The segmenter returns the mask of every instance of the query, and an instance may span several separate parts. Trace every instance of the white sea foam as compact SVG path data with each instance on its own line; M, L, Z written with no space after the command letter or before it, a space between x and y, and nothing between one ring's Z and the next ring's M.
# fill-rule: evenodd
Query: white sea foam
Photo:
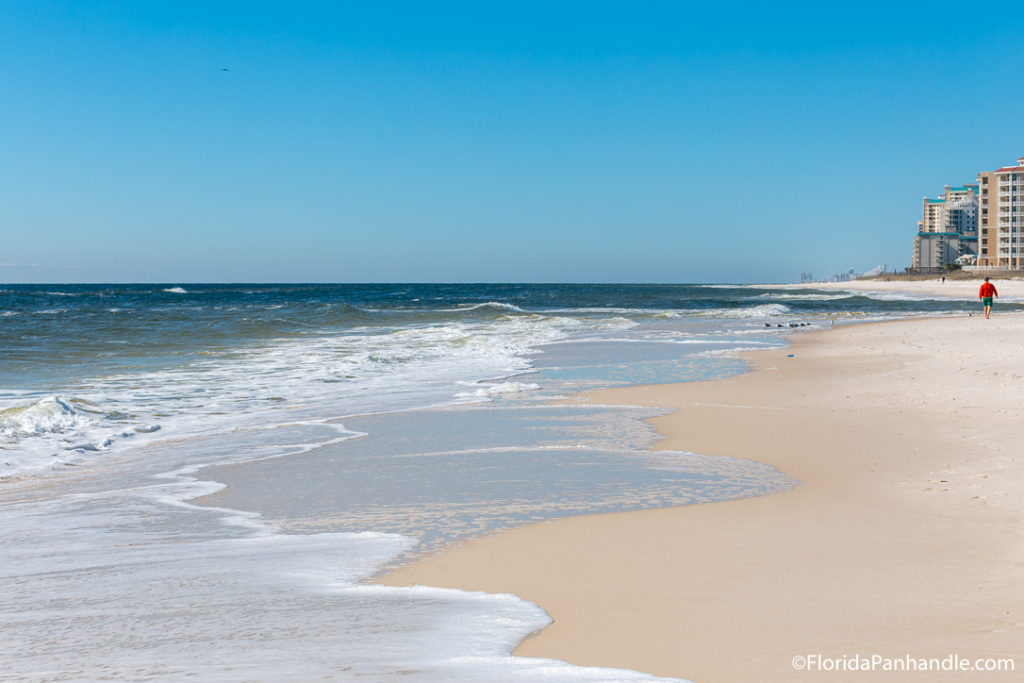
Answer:
M804 301L833 301L850 299L858 295L851 292L845 292L833 294L809 293L784 293L775 292L763 294L758 298L769 298L775 300Z
M283 534L253 513L194 506L187 499L216 492L223 485L194 479L200 460L222 460L221 449L240 459L279 454L286 442L296 452L322 447L331 431L339 439L354 435L335 423L300 423L224 433L222 443L210 437L149 443L145 458L128 467L122 462L104 478L65 478L56 497L45 487L0 508L1 591L10 620L0 626L5 652L0 657L6 675L29 680L69 671L82 680L144 678L148 680L310 680L334 673L377 681L651 681L664 679L626 670L579 667L558 661L511 657L511 651L524 638L551 623L539 607L510 595L493 595L427 587L393 588L363 582L414 544L408 537L378 533ZM499 389L530 390L523 383L508 382L492 385ZM77 413L74 402L63 400L58 414ZM158 473L182 461L193 463L168 474ZM68 629L68 623L90 625Z
M935 301L947 301L958 297L947 297L937 296L930 294L915 294L903 292L874 291L868 290L843 290L852 296L860 296L879 301L903 301L912 302Z
M558 314L607 315L644 315L657 312L650 309L618 307L576 307L574 308L560 308L548 309L548 313Z
M534 391L540 389L540 385L533 383L526 383L509 381L499 383L483 385L472 391L459 392L454 395L461 399L486 399L501 395L513 394Z
M84 458L101 454L120 442L135 437L152 434L160 430L160 424L134 423L132 417L116 412L108 413L98 406L82 399L71 399L61 396L47 396L29 403L23 398L0 400L0 477L25 474L48 468L80 463ZM148 443L149 439L133 438L133 443L138 446Z
M27 405L9 407L0 411L0 434L12 438L22 438L45 434L62 433L84 428L96 424L96 418L80 406L77 410L65 397L51 396Z
M624 318L588 319L540 315L519 315L478 321L461 321L392 330L365 328L340 334L274 340L235 351L232 355L206 354L187 364L163 370L99 377L76 385L75 395L97 408L95 413L76 413L76 420L68 418L59 430L35 432L6 432L0 476L22 474L157 441L272 425L450 402L459 386L510 377L530 368L529 355L535 346L584 331L625 329L636 324ZM20 408L47 397L28 394L5 397L0 393L0 408ZM160 424L160 433L142 433L136 428Z
M568 308L550 309L548 313L559 314L613 316L619 319L681 319L693 314L693 310L685 309L664 309L609 307L580 307L578 308Z
M186 294L187 292L185 289L179 286L168 288L163 289L163 292L169 293Z
M76 680L135 679L162 681L314 680L332 674L378 681L668 681L632 671L574 666L560 661L512 657L510 652L522 639L551 623L541 608L515 597L418 586L399 588L361 583L414 544L409 538L393 534L369 533L283 534L248 513L196 507L181 501L185 496L211 492L209 485L178 475L158 485L94 491L64 491L64 495L20 501L0 508L4 558L0 571L6 618L0 629L5 645L1 660L6 676L25 681L71 674Z
M786 305L774 303L736 309L717 310L716 313L724 317L737 318L743 319L773 317L783 316L791 313L791 309Z
M665 336L652 338L606 337L582 337L552 342L548 345L595 343L635 344L639 345L650 344L666 344L687 346L694 345L710 346L721 345L731 345L739 343L735 340L724 338L695 337L685 338L674 338ZM775 343L743 341L748 344L759 343L775 346ZM750 333L763 334L763 329L753 329ZM734 331L729 334L740 334Z
M441 312L461 312L477 310L485 308L489 308L515 312L524 312L523 309L515 305L502 302L485 302L487 303L469 304L464 304L452 309L440 309Z
M775 333L775 328L768 330L762 326L745 329L735 329L729 331L729 336L740 336L763 335L767 332Z
M738 345L729 348L719 349L714 349L702 351L695 354L698 357L714 358L715 357L735 357L744 352L761 351L765 350L765 345Z

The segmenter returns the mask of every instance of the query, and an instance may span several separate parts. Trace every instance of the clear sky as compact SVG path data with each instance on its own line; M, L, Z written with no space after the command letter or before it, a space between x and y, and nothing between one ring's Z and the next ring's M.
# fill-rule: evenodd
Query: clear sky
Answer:
M909 265L921 200L1023 156L1024 9L1018 4L758 2L343 2L91 1L3 0L0 4L0 282L397 281L559 281L714 282L793 281L805 270L821 277L843 269Z

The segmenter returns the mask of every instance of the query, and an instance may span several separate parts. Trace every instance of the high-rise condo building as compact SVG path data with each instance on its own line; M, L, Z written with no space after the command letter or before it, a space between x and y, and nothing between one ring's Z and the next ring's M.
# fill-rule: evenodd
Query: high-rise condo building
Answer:
M922 198L922 220L918 222L918 234L915 240L912 267L919 270L939 270L963 257L976 254L978 238L978 202L979 186L972 184L953 187L945 185L945 192L937 199Z
M1024 190L1024 157L1018 159L1016 165L1004 167L994 171L980 173L978 177L980 191L979 202L979 250L978 265L983 267L1013 269L1024 269Z

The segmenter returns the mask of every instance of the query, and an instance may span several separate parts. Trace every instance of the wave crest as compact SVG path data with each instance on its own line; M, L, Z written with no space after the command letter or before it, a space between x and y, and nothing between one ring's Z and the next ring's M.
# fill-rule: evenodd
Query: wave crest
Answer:
M790 308L782 304L773 303L759 305L730 312L730 317L743 318L753 318L776 317L785 315L791 312Z
M473 304L464 304L452 309L442 309L443 312L465 312L483 310L481 309L509 312L516 312L523 313L525 310L515 305L501 302L492 302Z
M540 389L540 385L533 383L524 383L511 381L508 381L497 384L492 384L480 387L474 391L460 392L456 394L456 397L462 399L485 399L500 395L534 391Z
M0 434L14 438L66 432L80 429L94 424L95 420L85 411L75 408L69 400L59 396L50 396L30 405L11 408L0 412Z

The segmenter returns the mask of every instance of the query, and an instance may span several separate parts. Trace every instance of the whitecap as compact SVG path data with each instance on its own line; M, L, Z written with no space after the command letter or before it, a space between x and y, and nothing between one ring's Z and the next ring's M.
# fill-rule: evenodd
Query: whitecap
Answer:
M16 438L52 433L60 433L81 428L93 424L94 420L82 410L77 409L65 398L58 396L52 396L28 405L15 407L0 411L0 432L5 436Z
M490 384L478 387L474 391L460 392L455 394L456 397L462 399L485 399L500 395L512 394L540 390L540 385L533 383L526 383L511 381L508 381L496 384Z
M777 299L795 301L835 301L853 298L857 294L845 293L831 294L810 293L804 294L789 294L771 293L763 294L758 298Z
M523 309L515 305L501 302L488 302L476 304L464 304L452 309L441 309L442 312L464 312L477 310L485 308L490 308L515 312L525 312Z
M775 317L785 315L791 312L790 308L782 304L773 303L771 304L764 304L746 308L724 312L724 316L738 318L752 318Z

